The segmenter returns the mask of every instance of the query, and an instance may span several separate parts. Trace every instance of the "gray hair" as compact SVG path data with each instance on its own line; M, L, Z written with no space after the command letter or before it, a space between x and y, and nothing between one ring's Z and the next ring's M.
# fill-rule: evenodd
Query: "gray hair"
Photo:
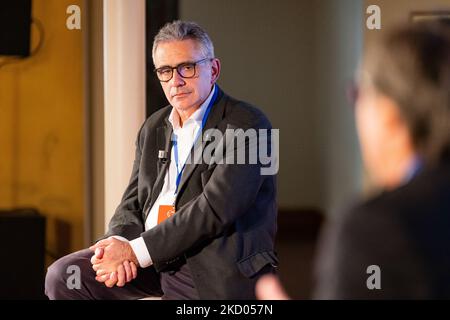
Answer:
M155 60L155 53L158 45L162 42L179 41L183 40L190 39L197 41L203 54L205 58L214 58L214 49L213 44L205 30L196 23L187 21L177 20L166 24L160 29L158 33L155 37L153 43L152 53L153 63Z

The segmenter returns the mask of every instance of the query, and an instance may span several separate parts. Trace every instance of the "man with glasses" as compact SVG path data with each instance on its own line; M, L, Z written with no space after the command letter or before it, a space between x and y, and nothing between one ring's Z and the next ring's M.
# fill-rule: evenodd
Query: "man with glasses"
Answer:
M200 26L191 22L175 21L164 26L155 37L152 52L156 75L170 105L158 111L148 118L140 129L136 143L136 156L130 182L112 219L105 237L90 248L66 256L54 263L48 270L46 280L46 294L52 299L134 299L150 296L160 296L164 299L253 299L255 281L263 274L271 272L278 263L273 250L276 227L276 184L274 175L261 175L261 163L251 164L191 162L187 160L195 151L207 148L211 142L203 138L203 133L212 128L223 134L229 129L271 130L270 123L263 113L256 108L227 96L216 84L220 71L220 62L214 55L213 45L208 35ZM69 276L66 272L69 265L78 265L81 269L81 289L69 290L66 283ZM249 143L244 143L244 151L249 152Z

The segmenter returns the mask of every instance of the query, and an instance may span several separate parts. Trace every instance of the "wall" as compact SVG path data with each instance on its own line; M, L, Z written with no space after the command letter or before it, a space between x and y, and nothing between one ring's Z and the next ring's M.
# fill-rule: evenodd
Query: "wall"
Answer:
M86 244L90 243L104 235L105 231L105 130L104 103L104 69L103 46L104 48L103 33L103 0L85 0L85 18L83 21L87 24L84 41L85 65L85 115L87 124L86 129L86 152L85 156L87 165L86 170L86 205L87 217L85 233Z
M320 191L324 193L323 200L323 206L328 214L333 214L344 208L358 197L362 189L363 176L362 164L356 132L352 107L346 96L347 89L353 78L362 52L363 42L363 6L362 1L348 0L331 1L327 0L315 1L315 12L314 37L315 41L313 55L315 63L313 89L315 100L316 115L314 119L318 136L316 141L318 157L321 172L319 177L323 184Z
M38 208L47 218L47 248L55 255L60 255L83 247L84 186L83 135L84 130L83 113L83 83L82 34L80 30L67 30L66 25L66 8L72 4L83 5L80 0L34 0L32 16L40 20L46 33L42 48L36 55L22 62L4 66L0 72L0 207L7 208L30 206ZM32 46L36 46L38 37L36 28L32 27Z
M104 133L104 162L105 226L106 228L117 207L129 182L135 155L135 145L137 134L145 119L145 71L145 0L126 1L122 0L109 0L104 3Z
M222 73L219 83L226 92L240 99L248 101L260 107L269 117L274 127L280 130L279 207L286 209L314 207L329 212L340 205L340 200L360 190L361 168L352 115L345 99L345 84L350 80L357 63L362 41L361 25L362 1L315 1L305 0L263 1L259 0L237 1L180 0L179 10L181 19L196 21L207 29L215 45L216 56L222 60Z
M364 36L365 42L369 42L373 40L391 27L401 23L405 23L409 21L411 12L416 11L445 10L450 11L450 0L398 0L394 1L384 0L364 0L365 6L374 5L378 5L381 10L381 30L366 30Z

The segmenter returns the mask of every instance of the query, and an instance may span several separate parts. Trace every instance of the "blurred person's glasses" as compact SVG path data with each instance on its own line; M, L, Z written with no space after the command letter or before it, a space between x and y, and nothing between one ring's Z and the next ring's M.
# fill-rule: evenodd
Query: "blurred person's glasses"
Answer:
M178 65L174 67L166 66L161 67L154 70L160 82L167 82L171 80L173 76L173 70L176 69L178 74L183 78L192 78L196 76L196 66L201 63L212 60L211 58L206 58L193 62L185 62Z
M354 80L350 81L347 87L346 94L348 102L349 103L351 108L354 109L360 93L360 91L358 83Z

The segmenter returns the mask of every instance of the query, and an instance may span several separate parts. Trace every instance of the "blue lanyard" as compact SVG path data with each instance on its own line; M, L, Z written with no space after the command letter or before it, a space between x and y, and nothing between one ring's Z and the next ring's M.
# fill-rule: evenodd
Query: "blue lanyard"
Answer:
M210 101L203 117L201 126L198 131L194 140L191 150L193 149L199 137L202 132L208 118L211 109L216 99L218 92L218 91L215 85L213 86L214 93ZM181 181L182 174L186 164L188 158L190 154L189 153L183 165L179 170L178 153L178 149L177 140L174 140L173 143L174 151L174 155L176 166L177 171L176 184L176 188L174 193L175 197L177 194L179 185Z

